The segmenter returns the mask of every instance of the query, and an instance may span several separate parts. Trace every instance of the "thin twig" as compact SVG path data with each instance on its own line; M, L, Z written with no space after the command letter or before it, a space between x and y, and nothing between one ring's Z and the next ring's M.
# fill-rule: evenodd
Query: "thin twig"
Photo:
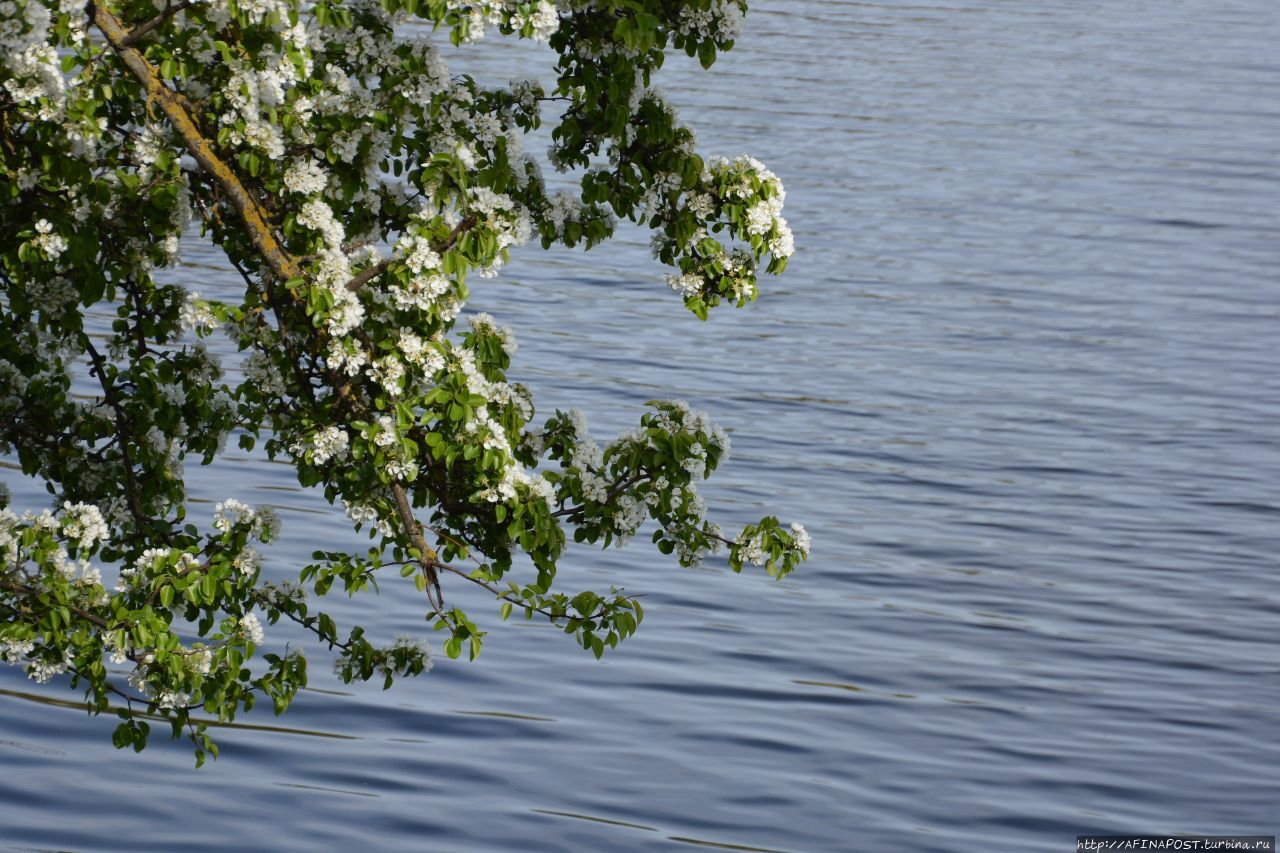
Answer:
M599 503L609 504L625 491L649 478L649 472L641 472L626 480L620 481L607 493L605 500ZM585 506L563 508L550 514L552 518L570 516L581 513L585 510Z
M528 608L546 617L554 622L564 619L577 619L581 621L593 621L602 617L607 611L603 609L591 615L585 615L573 616L566 612L559 613L540 607L535 606L504 591L494 585L473 576L469 573L451 565L437 561L433 564L438 568L457 575L491 592L498 598L523 608ZM635 597L625 597L629 600Z

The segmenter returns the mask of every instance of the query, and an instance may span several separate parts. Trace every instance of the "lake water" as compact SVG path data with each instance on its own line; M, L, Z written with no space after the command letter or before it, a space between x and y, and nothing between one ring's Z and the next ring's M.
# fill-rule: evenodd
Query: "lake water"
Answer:
M739 523L773 510L810 527L815 557L782 584L715 565L684 572L638 542L618 553L577 552L565 563L565 587L622 585L647 597L641 633L599 664L560 633L532 623L497 627L478 663L448 662L389 691L343 688L315 657L313 686L282 719L258 712L220 735L222 759L196 773L187 746L158 737L140 757L110 748L110 719L91 719L6 667L0 673L0 850L512 850L516 849L1071 850L1077 832L1275 833L1280 822L1280 573L1280 7L1272 0L932 0L928 3L756 0L740 45L705 75L676 62L659 82L711 153L754 153L783 177L800 254L757 305L700 322L683 312L638 233L590 254L522 252L500 280L477 284L472 306L516 327L521 348L512 374L534 387L542 411L580 404L602 436L633 423L651 396L685 397L733 430L734 456L706 491L720 518ZM353 547L340 515L297 488L289 467L235 457L194 484L200 501L233 497L282 507L285 539L270 552L270 573L285 578L318 546ZM421 597L389 580L382 596L331 602L343 617L375 625L382 636L425 630ZM537 55L493 45L474 68L501 82ZM198 251L182 273L206 294L235 285ZM446 593L492 624L488 602L453 584ZM37 495L5 472L21 503Z

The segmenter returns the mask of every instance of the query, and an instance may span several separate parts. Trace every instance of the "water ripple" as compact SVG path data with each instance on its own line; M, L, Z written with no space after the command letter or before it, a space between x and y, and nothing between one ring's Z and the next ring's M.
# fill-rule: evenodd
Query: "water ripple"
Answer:
M927 850L1062 850L1078 832L1263 832L1279 801L1280 661L1277 657L1280 484L1276 188L1280 183L1280 19L1272 0L967 0L756 0L740 46L704 75L675 58L658 79L710 153L756 153L784 178L800 254L758 304L702 323L681 313L639 231L626 228L608 251L518 252L505 277L473 287L473 306L517 327L521 347L511 373L531 386L544 411L582 405L600 435L628 428L651 396L680 395L717 414L733 434L734 455L706 496L731 525L772 510L810 526L815 559L783 584L714 564L693 573L662 567L639 543L619 553L572 553L561 572L567 586L624 585L648 596L645 628L618 653L597 664L551 628L497 625L478 663L439 662L430 676L386 691L326 681L323 662L281 728L265 710L221 732L222 758L193 776L188 748L160 741L140 756L120 756L78 703L31 692L20 673L1 670L0 824L12 849L548 849ZM288 466L241 453L193 477L194 517L227 496L280 506L285 530L264 571L283 580L317 548L364 547L318 496L299 490ZM387 636L424 631L421 597L391 578L379 598L333 599L336 615ZM492 81L539 73L540 49L491 43L467 70ZM215 299L238 286L210 251L194 248L181 277ZM43 500L0 460L18 502ZM487 614L487 597L458 589L459 605Z

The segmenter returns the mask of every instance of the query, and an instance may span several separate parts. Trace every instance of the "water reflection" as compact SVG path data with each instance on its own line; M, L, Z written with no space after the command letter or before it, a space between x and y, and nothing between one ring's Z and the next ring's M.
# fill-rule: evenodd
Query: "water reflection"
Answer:
M647 595L643 630L618 653L597 664L556 631L484 617L492 602L468 589L451 593L493 633L475 665L439 660L430 676L387 692L328 681L322 654L282 729L266 711L222 731L223 757L194 776L187 747L159 742L138 757L111 750L108 720L85 719L83 705L32 692L20 673L0 669L4 721L0 813L6 844L98 851L108 837L145 849L300 849L377 845L384 850L669 849L924 850L1061 850L1078 831L1213 832L1266 828L1280 799L1280 664L1274 650L1280 622L1280 472L1276 208L1280 21L1272 0L863 2L757 0L741 44L704 76L673 59L658 80L710 153L755 153L783 177L800 254L758 304L702 323L681 313L639 231L593 253L519 251L501 279L474 283L472 305L518 330L512 377L531 386L543 412L581 405L602 437L632 426L650 396L681 396L712 412L733 432L733 457L707 490L709 503L730 526L772 510L807 523L815 559L783 584L716 565L685 573L654 560L639 541L622 552L576 554L561 570L566 586L624 586ZM283 505L284 531L265 568L276 581L294 576L313 550L368 547L317 495L299 490L288 466L239 452L208 472L189 467L198 508L228 498ZM374 626L381 638L425 632L421 597L390 577L380 597L328 598L339 619ZM526 76L539 51L492 43L472 71L487 81ZM181 279L216 299L239 285L196 246ZM45 500L0 459L18 501ZM274 625L271 640L298 640Z

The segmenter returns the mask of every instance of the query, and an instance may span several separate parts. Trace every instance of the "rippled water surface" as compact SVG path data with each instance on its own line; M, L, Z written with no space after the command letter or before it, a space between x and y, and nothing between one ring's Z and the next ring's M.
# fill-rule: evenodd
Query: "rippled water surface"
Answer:
M675 62L660 83L711 153L755 153L783 177L800 255L757 305L701 323L683 312L637 233L593 254L523 252L501 279L476 285L473 305L516 327L522 343L513 374L534 387L542 410L580 404L603 435L634 422L649 397L684 396L733 429L734 458L707 490L711 505L731 523L775 510L810 526L816 552L802 572L780 584L715 565L691 573L668 565L639 543L617 553L576 552L564 570L567 584L643 591L649 616L638 637L598 664L559 633L530 623L496 630L477 664L441 661L430 675L386 691L342 688L316 663L313 686L282 719L258 713L221 734L222 759L196 774L187 747L158 739L141 757L114 753L108 720L91 720L11 671L0 672L0 836L10 849L375 850L641 849L717 845L788 850L979 850L991 838L1014 850L1067 850L1078 831L1275 833L1280 812L1280 674L1277 555L1280 550L1280 266L1280 9L1273 0L993 0L853 3L842 0L756 0L740 46L704 75ZM269 571L284 578L317 546L352 546L341 519L296 485L289 468L241 458L197 480L196 495L279 504L286 526ZM341 613L391 634L424 630L418 595L389 582L382 596L340 603ZM499 82L535 67L538 54L494 46L474 70ZM235 284L198 253L184 271L206 294ZM485 600L451 588L452 597L487 615Z

